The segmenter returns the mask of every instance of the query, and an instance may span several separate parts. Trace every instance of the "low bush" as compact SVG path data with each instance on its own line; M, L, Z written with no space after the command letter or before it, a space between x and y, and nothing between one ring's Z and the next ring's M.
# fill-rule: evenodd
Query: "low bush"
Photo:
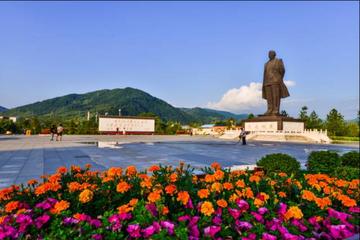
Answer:
M327 173L329 174L334 173L335 169L336 169L341 166L341 161L339 156L336 152L332 151L313 151L308 157L307 165L307 169L309 172L316 173Z
M289 175L293 174L297 176L300 170L300 163L294 158L286 154L276 153L278 154L271 154L267 155L262 158L257 162L257 166L263 167L264 169L267 173L278 172L284 172L288 174Z
M342 179L349 180L358 179L360 174L360 169L358 168L345 166L341 166L336 169L333 175L334 177Z
M341 162L342 166L352 167L357 168L359 168L360 162L359 156L359 152L357 151L353 151L346 153L341 156Z

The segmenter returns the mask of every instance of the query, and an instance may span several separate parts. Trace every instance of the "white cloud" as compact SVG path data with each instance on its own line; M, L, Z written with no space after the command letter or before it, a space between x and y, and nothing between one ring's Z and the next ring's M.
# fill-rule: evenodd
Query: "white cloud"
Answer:
M208 102L207 107L219 110L224 110L238 113L247 112L253 112L262 111L266 105L266 101L262 97L262 83L252 82L248 85L244 85L239 88L234 88L227 91L218 102ZM287 85L285 86L291 87L296 85L295 81L287 80L283 82Z
M296 82L294 81L288 80L284 80L285 85L288 87L292 87L296 85Z
M244 111L260 107L265 105L265 101L262 98L262 84L260 83L252 82L248 85L244 85L239 88L234 88L227 91L223 96L220 101L216 102L210 102L206 105L210 108L221 110L225 110L229 111L238 112Z

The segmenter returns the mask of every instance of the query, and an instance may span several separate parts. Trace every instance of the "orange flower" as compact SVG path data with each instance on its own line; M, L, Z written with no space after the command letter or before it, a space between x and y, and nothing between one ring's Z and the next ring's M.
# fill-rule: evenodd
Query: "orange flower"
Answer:
M126 172L127 176L131 176L136 174L137 172L137 170L135 166L128 166L126 170Z
M137 204L138 200L137 198L134 198L130 200L129 205L133 207L134 206Z
M81 190L82 185L80 183L76 182L70 182L68 185L69 192L74 192L80 190Z
M190 198L190 196L187 191L182 191L180 192L179 192L177 196L177 200L183 203L183 205L186 205L188 202Z
M114 178L112 177L105 177L102 179L102 183L104 183L109 182L114 180Z
M249 179L250 182L254 182L259 183L261 179L260 177L256 175L252 175Z
M206 175L205 176L205 182L210 183L215 181L215 176L208 174Z
M211 191L220 193L222 189L222 184L218 182L216 182L212 184L211 187Z
M151 202L153 203L159 201L161 198L160 192L159 191L156 191L152 192L149 194L147 199Z
M124 193L128 191L131 187L131 185L130 185L126 182L124 181L122 181L118 183L117 188L117 192Z
M223 199L219 199L221 200L217 200L217 205L222 208L226 208L228 205L227 201Z
M258 208L264 205L264 201L260 200L262 199L256 198L255 197L254 204L257 208Z
M246 187L248 188L243 189L243 191L242 195L246 197L247 198L253 198L254 196L252 189L250 187Z
M89 202L93 199L93 195L94 195L92 191L87 189L86 189L82 191L79 196L79 200L81 203L85 203Z
M316 197L315 202L320 209L322 209L326 208L326 207L331 205L332 203L330 199L331 198L326 197L324 198L317 198Z
M128 204L124 204L117 208L119 214L125 213L129 212L133 210L133 207L129 207L129 206Z
M355 200L345 195L339 195L337 199L342 202L343 205L347 207L355 207L357 205Z
M48 191L53 191L55 192L61 189L61 185L57 182L46 182L40 185L35 188L35 194L38 196L43 194L47 192Z
M236 186L242 188L246 187L245 186L245 182L243 180L239 180L236 182Z
M285 198L287 196L285 192L280 191L279 193L278 191L278 195L282 198Z
M5 206L5 212L9 213L13 211L14 210L18 209L20 205L20 202L18 201L12 201L8 203Z
M162 215L166 215L170 212L169 211L168 207L164 206L162 209Z
M276 185L277 182L275 180L271 180L269 184L272 186Z
M198 195L200 199L203 199L208 197L210 193L208 189L201 189L197 192L197 196Z
M337 180L336 182L335 180L335 185L338 187L344 187L349 184L348 183L348 182L344 180Z
M146 188L151 189L152 185L151 179L149 178L146 179L140 183L140 185L142 188Z
M72 165L71 167L71 171L77 173L79 173L81 171L81 167L79 166Z
M212 168L216 170L220 169L221 167L219 163L217 162L213 162L211 165Z
M51 210L50 212L54 214L58 214L65 210L69 208L70 204L70 203L64 200L60 200L62 201L57 202Z
M65 167L60 167L57 169L57 173L64 174L67 172L67 168Z
M316 199L316 195L312 192L307 190L304 190L302 196L303 199L310 201L314 201Z
M221 170L216 170L214 174L215 179L218 180L222 180L224 176L224 172Z
M232 183L228 182L224 182L226 183L223 183L223 188L227 190L229 190L233 189L233 187Z
M231 202L235 202L236 199L240 197L236 194L234 193L229 197L229 201Z
M286 173L282 172L281 171L278 175L281 177L286 177L288 175Z
M215 211L211 202L207 201L205 201L205 202L201 204L201 213L202 213L207 216L211 216Z
M154 166L149 167L148 171L151 172L152 172L160 170L160 167L156 165L152 165Z
M38 181L34 179L32 179L28 181L27 184L30 185L34 185L38 183Z
M171 184L165 187L165 192L171 196L173 195L176 190L176 186L173 184Z
M176 173L172 173L169 177L169 181L172 183L176 182L177 181L177 177L178 177Z
M291 206L287 211L284 216L286 220L288 220L292 218L299 219L301 219L303 217L303 213L302 213L301 209L296 206Z
M5 188L1 190L0 191L0 201L5 200L10 200L11 198L11 193L13 193L14 189L13 187L7 187L9 188Z
M118 167L112 167L108 169L107 174L110 177L118 177L122 175L122 168Z

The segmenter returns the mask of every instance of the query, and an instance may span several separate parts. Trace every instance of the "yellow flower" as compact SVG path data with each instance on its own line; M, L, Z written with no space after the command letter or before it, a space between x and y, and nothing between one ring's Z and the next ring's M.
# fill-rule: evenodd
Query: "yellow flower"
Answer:
M211 202L207 201L204 201L206 202L202 203L201 208L201 213L202 213L207 216L211 216L214 212L215 211Z
M79 201L83 203L85 203L89 202L93 199L93 195L94 195L92 191L87 189L86 189L82 191L79 196Z
M303 213L302 213L301 209L296 206L291 206L287 211L285 214L285 219L288 220L292 218L299 219L301 219L303 217Z

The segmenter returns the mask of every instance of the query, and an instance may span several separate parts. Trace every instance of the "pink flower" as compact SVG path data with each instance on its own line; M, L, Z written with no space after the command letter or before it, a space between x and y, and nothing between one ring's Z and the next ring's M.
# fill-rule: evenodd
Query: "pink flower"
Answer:
M146 204L145 208L155 217L159 216L158 215L158 212L155 204L153 203L149 204Z
M258 209L258 213L262 215L263 215L269 212L269 211L266 207L262 207Z
M191 198L190 197L186 205L185 204L185 208L192 209L194 208Z
M291 223L299 229L299 231L303 232L307 231L308 228L302 223L297 219L293 219Z
M174 229L175 225L171 222L169 221L162 221L161 220L160 225L167 230L169 235L173 235L174 233Z
M93 219L89 221L89 224L94 227L97 228L101 227L102 224L100 220L96 219Z
M143 236L144 238L148 238L152 236L153 234L157 232L158 229L153 225L151 225L146 228L142 230Z
M204 236L208 236L214 238L217 233L221 230L221 227L219 226L210 226L205 228L204 229Z
M250 233L247 237L243 237L240 239L245 240L256 240L257 235L254 233Z
M346 227L345 225L331 225L330 228L330 234L333 238L338 239L345 239L350 237L354 235L354 233L350 232Z
M262 215L252 211L251 214L252 215L254 216L257 222L264 223L264 220Z
M237 220L235 221L235 225L239 230L244 231L246 231L252 228L253 227L251 223L244 221Z
M360 213L360 207L356 207L358 206L354 207L350 207L349 210L350 212L355 213Z
M262 240L277 240L277 237L271 234L267 233L263 233L262 236Z
M36 228L40 229L41 227L49 221L50 217L51 216L49 216L45 214L35 219L35 224Z
M127 231L129 233L130 237L137 238L141 237L141 232L140 234L141 229L139 224L130 224L129 226L128 224Z
M103 238L101 234L93 234L92 237L92 239L98 240L102 240Z
M278 213L280 216L281 217L283 217L285 214L287 210L287 205L284 203L280 203Z
M231 208L229 206L228 211L229 213L235 220L239 218L241 214L240 210Z
M337 211L331 208L328 208L328 212L330 218L331 217L335 218L339 220L343 223L346 222L347 218L352 216L346 213Z
M236 203L238 206L241 212L244 212L249 209L249 205L245 200L241 199L242 200L238 199L237 198Z
M215 225L221 225L222 221L221 217L219 216L214 216L212 220L212 223Z

